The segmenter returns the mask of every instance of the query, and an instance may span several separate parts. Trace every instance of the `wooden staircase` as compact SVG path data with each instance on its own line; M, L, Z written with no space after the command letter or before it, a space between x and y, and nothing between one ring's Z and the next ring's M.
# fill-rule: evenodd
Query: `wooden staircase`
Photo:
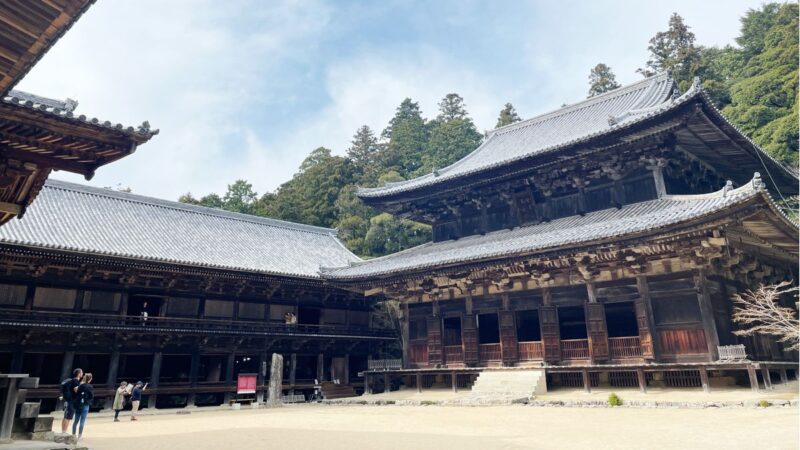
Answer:
M321 382L321 392L324 399L328 400L349 397L356 397L356 392L352 385L348 384L336 384L330 381Z

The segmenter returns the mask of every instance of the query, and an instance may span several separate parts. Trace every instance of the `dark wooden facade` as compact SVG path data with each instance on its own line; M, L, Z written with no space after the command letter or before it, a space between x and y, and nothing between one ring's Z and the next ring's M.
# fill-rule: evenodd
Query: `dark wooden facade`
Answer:
M40 377L40 388L29 392L27 397L44 399L46 407L55 407L58 383L76 366L95 374L99 407L109 405L114 388L122 379L133 383L139 379L150 382L148 406L168 406L217 404L234 394L237 373L259 373L259 397L266 389L263 369L273 351L286 355L285 389L301 391L313 390L314 380L333 380L356 384L358 372L365 370L368 356L396 338L393 330L374 329L370 323L370 307L362 296L322 285L319 280L248 276L244 274L69 255L6 247L0 249L0 292L0 372L25 373ZM289 311L299 316L297 325L285 325L284 314ZM143 319L142 310L148 310L147 320Z

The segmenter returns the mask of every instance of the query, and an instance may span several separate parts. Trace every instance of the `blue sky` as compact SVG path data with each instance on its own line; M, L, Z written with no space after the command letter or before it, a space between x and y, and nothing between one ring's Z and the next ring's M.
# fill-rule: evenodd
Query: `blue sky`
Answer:
M147 120L162 132L133 155L99 170L91 184L99 186L127 186L137 193L174 200L187 190L197 195L223 191L236 178L248 179L259 193L272 190L290 178L308 152L321 145L343 154L356 128L366 123L379 133L405 96L419 102L426 117L436 116L436 103L449 92L460 93L479 130L491 129L503 104L510 101L524 119L585 98L589 68L601 61L611 66L622 84L640 79L635 70L647 60L647 42L654 33L665 29L671 12L681 13L703 46L733 44L739 30L739 19L748 9L760 7L761 2L738 0L712 1L529 1L525 2L429 1L211 1L101 0L57 43L17 88L52 97L78 99L80 113L130 125ZM56 178L82 182L80 177L57 172Z

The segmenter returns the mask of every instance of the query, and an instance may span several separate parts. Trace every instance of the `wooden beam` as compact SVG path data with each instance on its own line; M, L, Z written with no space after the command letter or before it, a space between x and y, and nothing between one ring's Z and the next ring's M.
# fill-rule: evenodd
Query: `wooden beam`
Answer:
M21 205L16 204L7 202L0 202L0 212L16 215L20 215L22 209Z
M766 390L773 390L773 388L770 374L769 370L766 365L761 365L761 369L763 380L765 387Z
M702 387L704 392L706 393L710 393L710 390L708 374L707 370L705 367L701 367L699 370Z
M752 392L758 392L759 388L756 371L755 370L755 365L751 364L747 366L748 375L751 388Z
M582 379L584 387L584 391L587 393L591 393L591 384L588 369L584 368L583 368L581 374L582 372Z

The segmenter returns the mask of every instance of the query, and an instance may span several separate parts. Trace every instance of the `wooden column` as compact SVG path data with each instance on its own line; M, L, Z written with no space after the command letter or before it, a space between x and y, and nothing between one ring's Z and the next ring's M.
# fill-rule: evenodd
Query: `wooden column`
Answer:
M660 354L660 345L658 341L653 317L649 287L646 276L638 275L636 280L639 297L634 303L641 348L644 359L658 361Z
M24 309L29 311L33 309L33 303L35 298L35 294L36 288L35 284L28 284L26 291L26 297L24 303Z
M452 372L451 375L451 380L452 392L454 392L454 393L458 391L457 380L457 374L454 372Z
M235 356L235 352L232 351L228 356L226 363L225 382L226 386L234 385L234 374ZM226 392L224 395L224 402L227 403L236 395L234 390L234 392Z
M558 319L557 308L551 305L551 298L549 289L545 288L543 291L543 304L539 309L539 315L541 335L544 353L544 361L548 363L557 363L561 360L560 345L560 332Z
M590 393L591 391L591 385L589 373L587 368L583 368L582 371L582 378L585 392Z
M609 357L608 333L604 305L597 302L595 287L593 283L587 281L587 291L589 302L585 306L585 312L587 332L589 343L590 358L592 362L608 361Z
M159 384L161 365L163 356L162 352L156 352L153 356L150 379L148 389L157 389ZM156 409L157 394L152 394L148 396L148 408Z
M317 367L316 376L319 383L320 383L324 381L324 355L323 353L319 353L317 357Z
M116 378L117 380L120 355L120 351L116 350L110 354L108 372L108 376L106 386L113 394L117 387ZM104 409L112 410L114 394L106 397L104 403Z
M465 302L465 312L462 316L461 320L462 326L462 340L464 351L464 360L466 366L477 366L479 363L479 352L478 333L475 316L473 312L473 300L471 295L467 295Z
M196 399L196 392L194 392L198 384L200 359L200 350L194 350L191 355L190 365L189 380L191 391L187 396L187 407L194 407ZM262 372L262 367L260 362L259 367L259 376ZM261 376L258 384L263 384L263 376ZM263 392L261 392L262 398L263 401Z
M344 356L344 379L341 381L345 384L350 384L350 355L351 354L347 353Z
M385 374L384 372L384 392L387 393L391 391L391 382L390 375L387 371Z
M409 368L409 338L410 340L409 331L409 320L410 320L408 303L402 301L401 306L402 315L400 319L400 329L402 349L402 368Z
M780 372L780 376L781 384L785 384L788 383L788 378L787 371L785 368L781 368L779 374Z
M504 310L499 312L499 327L501 347L502 362L504 366L513 366L518 360L518 341L516 331L514 311L508 310L508 296L504 293Z
M766 391L767 390L773 390L773 388L771 380L771 376L768 368L764 365L762 365L761 368L762 375Z
M18 346L13 349L12 353L12 357L10 367L10 373L22 373L23 368L24 354L24 350Z
M127 292L122 292L120 298L120 308L119 313L122 317L123 316L127 315L128 305L128 300L129 296Z
M417 392L421 392L422 390L422 377L421 373L417 372L416 375L416 384Z
M707 284L706 272L703 270L699 270L695 278L696 285L698 289L698 299L707 347L711 361L718 361L718 353L719 339L716 325L714 317L714 312Z
M290 361L289 378L288 382L294 391L294 386L296 382L296 373L297 357L296 353L290 353Z
M710 388L708 374L707 369L703 367L702 366L699 370L700 377L703 390L706 393L710 393Z
M754 392L758 392L759 388L756 371L755 369L755 365L749 364L747 367L748 375L750 383L751 389Z
M645 373L643 368L637 368L637 378L641 393L647 393L647 385L646 380Z
M442 324L438 309L438 303L434 301L432 316L427 318L427 334L429 366L434 367L443 365L444 363L442 344Z

